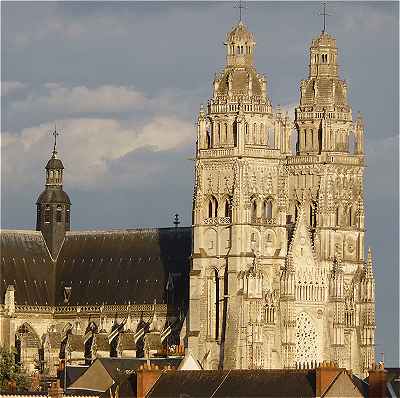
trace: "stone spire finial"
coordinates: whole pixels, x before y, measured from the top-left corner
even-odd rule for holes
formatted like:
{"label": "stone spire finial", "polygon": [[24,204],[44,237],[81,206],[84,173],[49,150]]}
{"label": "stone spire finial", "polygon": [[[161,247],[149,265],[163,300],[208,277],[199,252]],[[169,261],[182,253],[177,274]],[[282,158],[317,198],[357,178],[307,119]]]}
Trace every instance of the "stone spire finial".
{"label": "stone spire finial", "polygon": [[373,278],[372,263],[373,263],[372,252],[371,248],[369,246],[368,251],[366,265],[366,277],[369,278]]}

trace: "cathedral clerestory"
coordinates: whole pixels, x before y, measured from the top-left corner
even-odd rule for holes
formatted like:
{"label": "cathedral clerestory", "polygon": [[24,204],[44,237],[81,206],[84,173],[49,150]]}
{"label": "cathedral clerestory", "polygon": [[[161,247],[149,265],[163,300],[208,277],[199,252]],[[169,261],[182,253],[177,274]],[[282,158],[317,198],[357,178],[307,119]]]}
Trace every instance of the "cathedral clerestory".
{"label": "cathedral clerestory", "polygon": [[360,114],[354,117],[347,98],[348,84],[339,76],[337,40],[324,30],[311,43],[308,62],[308,76],[299,83],[299,99],[293,120],[278,107],[272,106],[266,77],[255,68],[254,57],[256,45],[254,36],[241,20],[226,36],[226,66],[214,76],[211,97],[206,106],[201,106],[197,121],[192,227],[117,230],[105,231],[71,231],[71,202],[63,187],[64,167],[55,144],[46,168],[45,188],[37,200],[37,231],[1,230],[0,345],[16,348],[16,361],[30,371],[35,368],[54,376],[58,363],[91,362],[97,357],[134,357],[143,358],[190,353],[204,369],[255,369],[312,368],[326,360],[364,376],[375,360],[375,288],[372,251],[365,247],[364,170],[364,123]]}

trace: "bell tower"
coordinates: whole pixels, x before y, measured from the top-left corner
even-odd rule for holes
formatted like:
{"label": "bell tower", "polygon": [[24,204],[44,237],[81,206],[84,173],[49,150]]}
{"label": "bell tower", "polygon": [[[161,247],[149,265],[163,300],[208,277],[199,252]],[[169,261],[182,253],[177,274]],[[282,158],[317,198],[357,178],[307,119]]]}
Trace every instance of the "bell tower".
{"label": "bell tower", "polygon": [[36,203],[37,207],[37,217],[36,230],[41,231],[46,242],[49,251],[53,259],[56,259],[63,243],[66,231],[70,231],[70,209],[71,203],[68,195],[63,189],[63,177],[64,167],[62,161],[58,158],[56,148],[58,132],[54,129],[54,145],[52,155],[45,168],[46,172],[46,178],[45,189],[39,196]]}
{"label": "bell tower", "polygon": [[[320,350],[329,353],[329,359],[341,366],[353,369],[356,373],[363,374],[371,364],[373,353],[374,315],[369,317],[365,328],[369,343],[361,339],[363,320],[357,308],[366,308],[364,294],[360,284],[368,275],[373,280],[372,271],[368,274],[365,270],[367,266],[364,259],[365,220],[364,207],[364,123],[360,114],[353,120],[352,111],[347,99],[347,83],[340,79],[338,67],[338,51],[335,38],[328,34],[324,29],[318,37],[312,40],[310,49],[308,78],[301,81],[299,106],[295,110],[295,125],[297,133],[296,155],[288,156],[289,200],[290,213],[293,219],[297,220],[300,208],[303,209],[320,270],[324,277],[319,281],[329,285],[329,290],[326,294],[326,305],[322,306],[313,323],[323,325],[317,331],[320,336]],[[304,305],[304,310],[312,315],[312,310]],[[370,309],[374,308],[374,304],[370,304]],[[330,339],[324,339],[329,333]]]}
{"label": "bell tower", "polygon": [[287,246],[286,220],[287,210],[287,190],[284,161],[290,147],[291,122],[279,109],[273,111],[267,88],[267,79],[256,70],[254,63],[255,38],[241,20],[227,35],[225,44],[227,49],[226,64],[223,70],[215,75],[212,97],[205,108],[201,107],[198,119],[193,207],[193,245],[190,284],[189,349],[201,362],[205,369],[232,368],[257,368],[270,367],[273,360],[274,335],[278,322],[276,310],[279,285],[279,270],[284,262]]}

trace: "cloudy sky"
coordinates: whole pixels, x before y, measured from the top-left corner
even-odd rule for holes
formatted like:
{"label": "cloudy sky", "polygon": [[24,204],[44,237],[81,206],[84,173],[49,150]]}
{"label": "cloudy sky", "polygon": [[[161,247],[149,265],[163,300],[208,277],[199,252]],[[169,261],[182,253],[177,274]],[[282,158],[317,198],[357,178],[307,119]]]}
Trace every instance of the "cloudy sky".
{"label": "cloudy sky", "polygon": [[[230,2],[28,2],[2,2],[1,68],[1,156],[1,224],[3,228],[33,228],[35,221],[35,202],[44,185],[44,166],[51,152],[52,143],[50,132],[56,122],[62,133],[59,142],[59,152],[65,166],[65,189],[72,198],[72,229],[124,228],[170,226],[175,212],[181,214],[183,225],[190,225],[195,134],[194,124],[199,105],[209,99],[214,73],[223,67],[225,57],[224,38],[237,19],[237,11]],[[354,112],[361,110],[365,118],[368,165],[366,175],[367,243],[373,247],[377,279],[377,352],[385,351],[385,361],[393,366],[398,357],[398,108],[398,3],[381,2],[329,2],[327,31],[336,37],[340,53],[341,76],[348,81],[350,102]],[[299,99],[299,80],[306,77],[309,43],[321,30],[320,4],[315,2],[248,2],[244,20],[257,39],[256,62],[258,71],[267,74],[271,102],[291,110]]]}

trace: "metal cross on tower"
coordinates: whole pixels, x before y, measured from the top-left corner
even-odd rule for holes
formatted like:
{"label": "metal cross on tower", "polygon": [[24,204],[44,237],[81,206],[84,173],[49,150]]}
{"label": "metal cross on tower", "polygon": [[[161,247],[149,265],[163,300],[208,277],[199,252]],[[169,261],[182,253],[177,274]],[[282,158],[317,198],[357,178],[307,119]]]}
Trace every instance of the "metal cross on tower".
{"label": "metal cross on tower", "polygon": [[323,2],[322,7],[323,5],[323,10],[320,14],[319,12],[320,17],[322,14],[323,18],[323,28],[322,32],[325,33],[326,29],[326,17],[328,16],[332,16],[326,12],[326,7],[327,3],[325,2]]}
{"label": "metal cross on tower", "polygon": [[175,213],[174,218],[173,224],[174,224],[176,228],[178,227],[180,223],[179,216],[180,215],[176,214]]}
{"label": "metal cross on tower", "polygon": [[242,0],[239,0],[238,4],[234,6],[234,8],[238,8],[239,10],[239,22],[243,21],[242,20],[242,9],[246,9],[246,7],[243,3]]}
{"label": "metal cross on tower", "polygon": [[54,131],[53,130],[52,134],[54,137],[54,143],[53,150],[53,154],[57,153],[56,152],[57,137],[60,135],[57,131],[56,125],[55,124]]}

